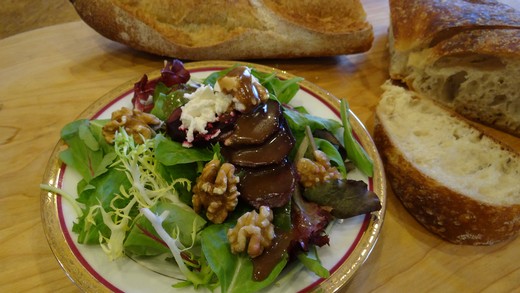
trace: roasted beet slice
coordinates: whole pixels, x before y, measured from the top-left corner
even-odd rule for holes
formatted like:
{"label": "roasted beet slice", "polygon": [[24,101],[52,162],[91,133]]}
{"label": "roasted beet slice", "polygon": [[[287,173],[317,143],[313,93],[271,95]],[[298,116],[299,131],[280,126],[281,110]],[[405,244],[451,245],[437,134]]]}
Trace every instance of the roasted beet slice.
{"label": "roasted beet slice", "polygon": [[295,141],[286,123],[282,122],[277,133],[269,139],[263,144],[254,146],[239,148],[223,147],[221,151],[223,156],[231,163],[237,166],[248,167],[257,167],[281,163],[286,157],[292,149],[294,147]]}
{"label": "roasted beet slice", "polygon": [[260,206],[279,207],[283,206],[289,202],[296,185],[296,173],[290,163],[285,160],[280,164],[262,168],[247,168],[241,169],[240,176],[240,181],[238,188],[241,194],[240,197],[255,208],[259,208]]}
{"label": "roasted beet slice", "polygon": [[270,100],[249,114],[242,114],[237,120],[235,128],[231,135],[224,140],[224,145],[235,147],[242,145],[262,144],[277,131],[279,128],[282,111],[279,102],[274,100]]}

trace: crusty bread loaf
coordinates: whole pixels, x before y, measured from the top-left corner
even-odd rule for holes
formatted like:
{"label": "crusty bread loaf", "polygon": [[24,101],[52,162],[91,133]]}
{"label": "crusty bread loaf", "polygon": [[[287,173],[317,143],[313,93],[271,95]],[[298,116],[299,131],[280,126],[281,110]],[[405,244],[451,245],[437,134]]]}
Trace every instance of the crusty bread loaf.
{"label": "crusty bread loaf", "polygon": [[520,11],[494,0],[390,0],[391,26],[389,34],[391,59],[390,72],[391,78],[404,81],[409,87],[425,96],[433,98],[468,118],[507,132],[520,137],[520,51]]}
{"label": "crusty bread loaf", "polygon": [[430,99],[417,97],[414,92],[388,82],[383,85],[384,92],[376,111],[376,123],[374,131],[374,139],[382,158],[391,187],[406,209],[422,224],[430,231],[453,243],[479,245],[490,245],[513,237],[519,233],[520,227],[520,155],[481,132],[455,113],[447,110]]}
{"label": "crusty bread loaf", "polygon": [[206,1],[183,0],[179,1],[163,0],[141,1],[119,0],[71,0],[78,13],[85,22],[105,37],[154,54],[189,60],[218,59],[287,58],[319,56],[328,56],[364,52],[371,47],[373,36],[372,26],[367,22],[365,12],[359,0],[300,1],[282,0],[216,0]]}

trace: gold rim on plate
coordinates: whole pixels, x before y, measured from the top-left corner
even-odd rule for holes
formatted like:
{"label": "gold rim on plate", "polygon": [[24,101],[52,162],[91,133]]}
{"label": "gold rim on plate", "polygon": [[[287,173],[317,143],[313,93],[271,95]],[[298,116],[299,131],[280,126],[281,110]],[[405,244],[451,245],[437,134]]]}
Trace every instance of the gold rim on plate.
{"label": "gold rim on plate", "polygon": [[[374,162],[374,174],[371,180],[372,190],[379,196],[382,206],[381,210],[368,214],[368,223],[346,259],[327,279],[321,281],[311,291],[335,292],[347,284],[366,260],[376,243],[381,230],[386,209],[386,183],[383,166],[375,145],[369,133],[356,115],[351,110],[350,115],[353,130],[362,146]],[[41,215],[44,229],[49,245],[57,260],[69,278],[81,289],[87,292],[111,292],[108,288],[87,270],[76,257],[73,251],[67,242],[60,223],[58,208],[58,195],[54,193],[42,190],[40,198]],[[266,66],[245,62],[223,61],[204,61],[200,62],[185,63],[185,68],[191,72],[203,69],[212,70],[217,70],[233,66],[239,63],[267,73],[275,72],[279,78],[288,79],[296,77],[290,73]],[[116,98],[130,91],[139,79],[135,79],[124,83],[101,97],[80,114],[78,118],[92,118]],[[43,184],[59,187],[59,179],[62,175],[62,164],[59,158],[59,154],[66,146],[61,139],[54,149],[49,160],[43,179]],[[306,90],[313,95],[319,97],[321,102],[339,112],[340,103],[338,99],[320,87],[304,80],[300,82],[300,87]],[[160,75],[161,71],[157,70],[147,75],[152,79]]]}

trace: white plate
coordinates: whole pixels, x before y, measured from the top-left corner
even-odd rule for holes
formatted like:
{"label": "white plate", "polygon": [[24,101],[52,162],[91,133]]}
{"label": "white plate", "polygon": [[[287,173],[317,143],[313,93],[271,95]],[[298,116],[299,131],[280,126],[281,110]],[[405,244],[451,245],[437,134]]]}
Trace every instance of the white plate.
{"label": "white plate", "polygon": [[[87,292],[111,291],[120,292],[160,292],[175,291],[190,292],[195,291],[190,288],[179,290],[170,286],[177,281],[169,277],[156,273],[125,257],[111,263],[99,246],[82,245],[77,243],[77,235],[71,231],[76,216],[70,205],[58,195],[42,190],[41,195],[42,221],[49,244],[58,261],[72,281],[80,288]],[[336,222],[330,232],[330,245],[319,248],[320,259],[331,274],[328,279],[321,279],[305,269],[300,269],[286,274],[273,285],[265,290],[271,292],[283,292],[336,291],[348,282],[366,259],[375,245],[382,225],[386,207],[386,183],[381,161],[371,137],[357,117],[351,112],[351,122],[355,135],[374,162],[374,177],[367,178],[357,171],[350,175],[353,179],[363,180],[368,183],[369,188],[379,196],[382,206],[380,211]],[[311,83],[304,81],[300,83],[300,90],[290,104],[297,106],[304,105],[312,115],[339,120],[339,101],[329,93]],[[125,106],[131,106],[133,85],[137,80],[128,82],[106,94],[81,114],[79,118],[110,118],[111,112]],[[43,182],[62,189],[77,197],[76,185],[80,178],[76,172],[59,161],[59,152],[66,147],[61,140],[57,145],[49,161]],[[203,78],[215,71],[230,67],[237,63],[228,61],[186,63],[185,66],[194,78]],[[241,63],[264,72],[276,72],[279,77],[285,79],[295,77],[285,72],[257,64]],[[159,77],[158,71],[148,75],[150,79]]]}

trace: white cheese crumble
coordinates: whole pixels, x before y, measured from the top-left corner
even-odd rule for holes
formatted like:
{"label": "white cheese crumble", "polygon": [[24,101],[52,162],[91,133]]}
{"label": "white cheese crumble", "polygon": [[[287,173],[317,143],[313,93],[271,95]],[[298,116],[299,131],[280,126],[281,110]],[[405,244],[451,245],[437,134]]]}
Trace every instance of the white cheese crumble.
{"label": "white cheese crumble", "polygon": [[194,92],[190,94],[185,94],[184,97],[190,100],[182,108],[182,113],[180,119],[182,123],[182,128],[187,130],[186,137],[186,141],[189,143],[193,142],[194,138],[194,133],[206,134],[207,132],[206,127],[208,123],[217,121],[218,116],[226,112],[233,101],[232,96],[224,94],[218,91],[214,91],[212,87],[208,85],[203,85]]}

